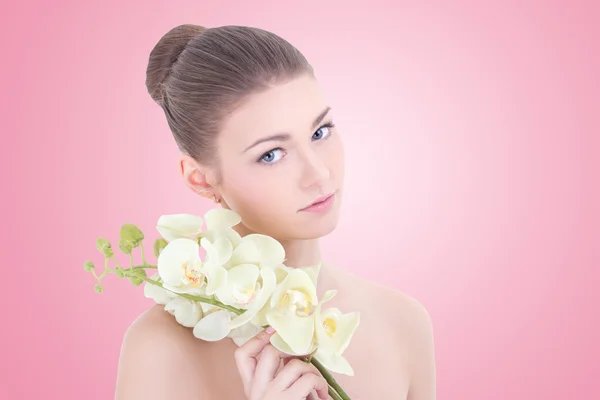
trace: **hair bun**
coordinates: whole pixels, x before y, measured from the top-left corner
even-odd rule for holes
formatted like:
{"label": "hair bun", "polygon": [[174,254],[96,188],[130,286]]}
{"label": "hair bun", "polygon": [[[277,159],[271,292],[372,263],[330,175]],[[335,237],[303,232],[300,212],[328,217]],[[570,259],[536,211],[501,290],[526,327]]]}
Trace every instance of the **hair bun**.
{"label": "hair bun", "polygon": [[178,59],[181,54],[191,40],[196,37],[207,29],[202,26],[190,24],[183,24],[172,29],[162,36],[149,55],[149,60],[146,73],[146,86],[149,93],[154,100],[162,106],[164,94],[164,84],[171,72],[174,64]]}

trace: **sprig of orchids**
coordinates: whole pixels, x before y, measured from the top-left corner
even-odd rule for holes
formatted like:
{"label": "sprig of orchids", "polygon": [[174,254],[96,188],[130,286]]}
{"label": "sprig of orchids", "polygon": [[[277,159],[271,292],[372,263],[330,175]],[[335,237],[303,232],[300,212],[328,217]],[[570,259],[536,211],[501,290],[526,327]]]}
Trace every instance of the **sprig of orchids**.
{"label": "sprig of orchids", "polygon": [[[86,261],[83,267],[99,281],[94,288],[96,292],[103,292],[102,280],[109,274],[115,274],[120,278],[128,278],[133,285],[138,286],[145,282],[144,295],[162,305],[181,325],[191,328],[196,338],[208,341],[217,341],[229,337],[239,346],[270,325],[277,332],[271,336],[271,344],[283,353],[300,357],[316,366],[329,384],[329,392],[334,400],[349,400],[348,396],[337,383],[330,372],[353,375],[353,370],[343,355],[359,323],[359,312],[343,313],[338,308],[324,308],[325,304],[337,294],[335,290],[326,291],[319,300],[316,287],[320,265],[301,268],[290,268],[285,265],[285,250],[278,241],[266,235],[252,234],[242,237],[232,228],[241,222],[240,216],[231,210],[216,208],[208,211],[203,217],[187,214],[162,215],[158,220],[157,229],[161,236],[154,243],[153,249],[158,265],[147,264],[143,242],[145,234],[133,224],[124,224],[120,231],[119,249],[130,258],[130,266],[125,268],[116,261],[111,243],[105,238],[96,239],[96,247],[105,256],[103,273],[97,275],[92,261]],[[132,251],[139,246],[143,265],[134,265]],[[113,269],[108,266],[111,258],[115,265]],[[147,270],[154,272],[149,278]]]}

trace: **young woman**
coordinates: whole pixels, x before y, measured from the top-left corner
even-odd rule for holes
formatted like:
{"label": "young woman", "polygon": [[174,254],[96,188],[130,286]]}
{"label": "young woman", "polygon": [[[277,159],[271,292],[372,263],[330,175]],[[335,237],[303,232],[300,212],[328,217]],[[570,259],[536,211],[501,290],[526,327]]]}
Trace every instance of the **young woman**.
{"label": "young woman", "polygon": [[[313,74],[310,64],[294,46],[272,33],[252,27],[228,26],[208,29],[194,25],[181,25],[171,30],[160,39],[150,54],[146,82],[149,93],[164,111],[170,128],[182,153],[178,166],[184,181],[190,189],[239,214],[243,222],[236,228],[240,234],[261,233],[277,238],[286,249],[287,266],[296,267],[320,264],[319,238],[335,230],[343,197],[344,159],[341,135],[335,126],[332,109]],[[239,347],[228,339],[217,342],[205,342],[197,339],[160,306],[154,306],[136,320],[125,334],[119,366],[116,393],[117,400],[164,400],[169,399],[230,400],[289,400],[327,398],[326,382],[310,364],[291,360],[269,344],[270,331],[262,332]],[[355,376],[336,376],[339,383],[353,400],[393,399],[434,400],[436,391],[432,325],[428,313],[420,303],[407,295],[366,281],[322,262],[317,290],[320,297],[326,289],[338,289],[338,295],[328,304],[345,312],[360,311],[361,321],[344,356],[354,369]]]}

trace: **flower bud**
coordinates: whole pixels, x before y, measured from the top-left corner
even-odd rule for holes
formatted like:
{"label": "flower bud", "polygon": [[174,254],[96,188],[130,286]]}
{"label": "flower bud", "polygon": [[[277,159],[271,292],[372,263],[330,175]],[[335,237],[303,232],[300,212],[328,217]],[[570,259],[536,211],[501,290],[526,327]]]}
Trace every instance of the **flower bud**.
{"label": "flower bud", "polygon": [[122,239],[120,239],[119,243],[119,247],[121,251],[125,254],[131,254],[132,250],[135,246],[134,247],[133,243],[128,240]]}
{"label": "flower bud", "polygon": [[103,238],[98,238],[96,242],[96,248],[108,258],[109,258],[113,257],[114,253],[112,249],[112,245],[111,244],[107,239]]}
{"label": "flower bud", "polygon": [[138,286],[142,284],[143,283],[143,279],[137,276],[130,276],[129,279],[131,283],[135,286]]}
{"label": "flower bud", "polygon": [[141,268],[137,268],[132,271],[133,276],[135,276],[143,279],[147,277],[147,273],[146,273],[145,269]]}
{"label": "flower bud", "polygon": [[133,248],[138,247],[143,240],[144,236],[143,232],[136,226],[132,224],[124,224],[121,228],[120,234],[120,238],[125,241],[131,242]]}
{"label": "flower bud", "polygon": [[94,287],[95,292],[98,293],[102,293],[104,290],[103,286],[99,284],[96,284]]}
{"label": "flower bud", "polygon": [[119,278],[123,278],[125,274],[123,268],[119,266],[118,265],[115,269],[117,277]]}
{"label": "flower bud", "polygon": [[158,238],[154,243],[154,244],[153,248],[155,257],[158,258],[163,249],[168,245],[168,242],[163,238]]}
{"label": "flower bud", "polygon": [[92,272],[94,270],[94,266],[93,262],[90,261],[86,261],[84,264],[84,270],[87,272]]}

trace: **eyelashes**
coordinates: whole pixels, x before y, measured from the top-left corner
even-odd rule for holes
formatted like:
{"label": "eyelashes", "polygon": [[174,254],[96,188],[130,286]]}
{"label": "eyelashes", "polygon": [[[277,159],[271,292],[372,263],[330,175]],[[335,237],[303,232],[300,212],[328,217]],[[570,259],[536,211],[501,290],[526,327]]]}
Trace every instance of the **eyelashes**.
{"label": "eyelashes", "polygon": [[[256,161],[258,164],[262,164],[272,166],[279,162],[283,157],[287,154],[283,148],[279,147],[268,151],[268,152],[262,154]],[[336,126],[333,122],[329,122],[322,125],[314,132],[312,136],[312,140],[315,141],[325,140],[330,137],[334,133],[330,130]],[[324,133],[322,133],[324,129],[328,130]]]}

